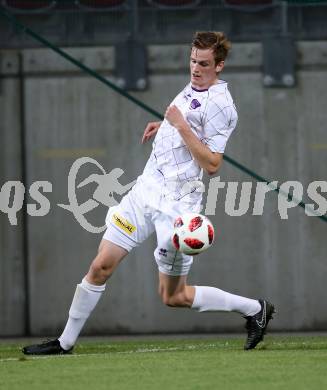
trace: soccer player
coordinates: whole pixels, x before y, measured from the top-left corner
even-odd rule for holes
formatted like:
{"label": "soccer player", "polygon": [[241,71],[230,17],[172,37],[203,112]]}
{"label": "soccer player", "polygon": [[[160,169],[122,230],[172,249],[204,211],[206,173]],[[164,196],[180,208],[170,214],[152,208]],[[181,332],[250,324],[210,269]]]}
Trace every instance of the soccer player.
{"label": "soccer player", "polygon": [[69,317],[63,332],[59,338],[42,344],[23,347],[23,353],[28,355],[55,354],[63,354],[71,352],[82,329],[105,289],[107,280],[125,256],[135,247],[139,245],[154,231],[157,236],[157,247],[154,252],[159,274],[159,293],[164,304],[173,307],[186,307],[200,312],[209,311],[218,311],[239,312],[246,320],[247,338],[243,349],[253,349],[262,339],[274,311],[274,306],[266,300],[251,299],[231,294],[214,287],[187,285],[187,278],[192,262],[192,257],[177,251],[170,240],[175,218],[183,213],[200,211],[202,192],[200,187],[203,170],[210,175],[215,174],[221,166],[226,144],[237,123],[237,112],[226,82],[219,78],[231,44],[222,32],[196,32],[192,43],[190,55],[190,82],[176,97],[168,107],[163,122],[152,122],[147,125],[141,142],[145,142],[155,136],[152,152],[143,172],[132,189],[123,198],[120,204],[110,208],[106,217],[107,228],[99,247],[98,253],[92,263],[87,274],[77,287],[69,312]]}

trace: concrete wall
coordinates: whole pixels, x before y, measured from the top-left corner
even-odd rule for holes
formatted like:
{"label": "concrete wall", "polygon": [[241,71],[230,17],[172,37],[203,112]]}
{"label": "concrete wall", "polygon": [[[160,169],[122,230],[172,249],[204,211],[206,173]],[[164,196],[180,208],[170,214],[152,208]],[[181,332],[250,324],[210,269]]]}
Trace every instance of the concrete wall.
{"label": "concrete wall", "polygon": [[[0,211],[0,321],[0,335],[24,334],[25,328],[25,303],[27,299],[24,280],[25,254],[23,248],[23,223],[22,214],[18,215],[17,226],[10,226],[6,215]],[[18,75],[19,71],[19,59],[17,53],[9,52],[11,53],[1,53],[0,60],[0,84],[0,188],[7,181],[11,181],[22,180],[22,168],[20,108],[20,84]]]}
{"label": "concrete wall", "polygon": [[[41,217],[28,217],[27,228],[30,327],[32,334],[56,334],[64,326],[76,283],[79,283],[96,251],[101,235],[86,232],[68,211],[58,207],[57,203],[67,203],[67,177],[71,166],[78,156],[93,156],[108,172],[118,166],[126,172],[119,180],[126,184],[140,174],[151,150],[151,145],[141,146],[140,139],[146,123],[154,118],[105,86],[83,74],[46,49],[23,51],[25,119],[28,186],[38,179],[52,182],[52,192],[47,194],[51,207],[49,214]],[[226,192],[226,188],[219,193],[215,217],[211,217],[219,234],[215,246],[195,260],[190,276],[190,283],[216,286],[234,293],[252,297],[267,297],[277,305],[278,314],[272,324],[274,330],[327,329],[327,309],[324,294],[326,263],[326,224],[314,217],[308,217],[300,207],[289,210],[289,220],[280,220],[277,208],[277,194],[268,193],[263,216],[252,216],[251,210],[244,216],[233,218],[225,214],[224,203]],[[282,183],[288,180],[300,180],[305,188],[312,180],[326,180],[326,110],[327,60],[323,53],[324,43],[298,43],[297,87],[293,89],[263,89],[261,71],[262,53],[260,44],[235,44],[223,77],[228,81],[239,112],[239,125],[226,150],[226,154],[262,175]],[[157,269],[152,255],[156,240],[152,236],[146,243],[129,255],[109,282],[107,290],[85,329],[85,333],[140,332],[241,331],[244,321],[237,315],[214,313],[199,314],[186,310],[169,309],[162,305],[157,295]],[[149,50],[149,90],[133,94],[162,113],[170,101],[188,81],[188,47],[165,47],[151,46]],[[19,87],[5,75],[6,88],[0,109],[2,133],[11,134],[13,121],[19,133]],[[114,51],[106,48],[72,49],[72,54],[113,80]],[[7,256],[14,252],[7,240],[1,243],[1,294],[0,301],[7,316],[13,297],[7,295],[11,285],[8,280],[19,277]],[[220,172],[221,181],[252,181],[249,177],[226,162]],[[22,303],[19,312],[13,314],[11,321],[0,318],[0,334],[9,334],[5,323],[13,323],[12,334],[22,334],[23,329],[16,326],[24,312]],[[102,226],[107,207],[100,205],[85,216],[97,226]],[[21,244],[22,226],[13,229],[1,215],[1,236],[18,234]],[[77,192],[80,204],[90,198],[96,187],[91,184]],[[91,173],[100,173],[96,167],[89,164],[82,169],[78,177],[78,183]],[[10,136],[12,148],[19,154],[19,136]],[[24,296],[24,283],[15,283],[15,295]],[[11,165],[12,156],[1,155],[1,164]],[[20,165],[15,161],[17,180],[20,176]],[[28,203],[36,203],[28,196]],[[15,106],[9,103],[11,95]]]}

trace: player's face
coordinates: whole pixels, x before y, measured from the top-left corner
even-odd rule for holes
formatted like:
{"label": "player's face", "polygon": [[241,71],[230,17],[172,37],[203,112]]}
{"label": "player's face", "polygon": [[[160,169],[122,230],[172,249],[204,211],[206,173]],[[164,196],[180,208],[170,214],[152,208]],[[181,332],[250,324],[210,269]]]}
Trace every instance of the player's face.
{"label": "player's face", "polygon": [[191,52],[190,61],[191,85],[197,89],[208,89],[212,85],[216,83],[218,78],[217,74],[223,69],[224,65],[224,61],[219,62],[216,66],[212,50],[210,49],[202,49],[192,48]]}

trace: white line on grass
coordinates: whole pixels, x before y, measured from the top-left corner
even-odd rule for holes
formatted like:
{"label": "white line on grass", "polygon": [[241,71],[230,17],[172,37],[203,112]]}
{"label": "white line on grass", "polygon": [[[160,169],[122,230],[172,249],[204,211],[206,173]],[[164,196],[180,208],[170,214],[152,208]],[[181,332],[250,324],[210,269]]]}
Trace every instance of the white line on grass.
{"label": "white line on grass", "polygon": [[177,351],[194,350],[200,347],[204,346],[207,348],[217,347],[217,344],[200,344],[196,345],[189,345],[182,347],[153,348],[141,348],[136,350],[126,351],[111,352],[97,353],[91,353],[77,354],[77,353],[62,355],[53,355],[35,356],[31,355],[26,358],[25,356],[14,358],[6,358],[0,359],[0,362],[15,361],[21,361],[32,360],[60,358],[64,357],[71,358],[77,357],[100,356],[107,356],[115,354],[124,354],[145,353],[166,352]]}
{"label": "white line on grass", "polygon": [[[184,351],[190,350],[194,350],[205,347],[206,348],[216,348],[216,349],[228,346],[230,342],[226,341],[223,345],[220,343],[201,344],[191,345],[186,345],[181,347],[153,348],[140,348],[135,350],[125,351],[116,351],[97,353],[77,353],[62,355],[51,355],[35,356],[31,355],[26,358],[23,354],[21,357],[13,358],[0,358],[0,363],[4,362],[17,361],[27,361],[45,359],[67,358],[86,357],[92,356],[95,357],[104,357],[119,354],[152,353],[161,352]],[[326,342],[286,342],[285,344],[282,342],[269,342],[273,345],[279,347],[283,345],[292,346],[305,346],[311,344],[317,345],[322,344],[326,345]]]}

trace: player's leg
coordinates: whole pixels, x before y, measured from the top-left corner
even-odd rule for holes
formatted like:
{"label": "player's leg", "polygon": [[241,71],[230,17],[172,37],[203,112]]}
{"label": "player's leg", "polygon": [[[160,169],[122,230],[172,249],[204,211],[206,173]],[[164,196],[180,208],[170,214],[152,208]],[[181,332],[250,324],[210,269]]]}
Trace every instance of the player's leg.
{"label": "player's leg", "polygon": [[164,303],[171,307],[188,307],[199,312],[212,311],[238,312],[244,316],[247,320],[246,325],[248,336],[244,348],[247,350],[255,348],[258,343],[262,341],[268,324],[275,310],[273,305],[267,301],[263,300],[255,300],[229,293],[214,287],[202,286],[191,286],[187,284],[187,275],[169,275],[159,271],[159,293]]}
{"label": "player's leg", "polygon": [[69,317],[62,335],[57,339],[45,343],[28,346],[22,349],[24,354],[60,354],[69,353],[72,349],[86,321],[95,307],[105,289],[105,283],[112,274],[122,260],[129,252],[120,246],[105,239],[101,241],[97,255],[92,262],[87,274],[83,279],[81,283],[77,285],[73,300],[69,312]]}
{"label": "player's leg", "polygon": [[110,241],[103,239],[100,244],[97,256],[92,262],[87,274],[83,279],[81,283],[77,285],[75,293],[69,312],[69,317],[63,333],[59,338],[60,345],[65,350],[70,350],[74,345],[86,321],[97,304],[105,289],[107,279],[111,276],[124,257],[128,254],[127,250],[117,245]]}
{"label": "player's leg", "polygon": [[90,315],[100,298],[105,288],[105,282],[112,274],[123,258],[135,247],[144,241],[154,230],[153,224],[150,217],[146,215],[146,211],[141,190],[142,186],[135,186],[122,200],[120,204],[109,209],[106,220],[107,228],[99,248],[98,254],[93,261],[87,274],[82,281],[77,287],[69,313],[69,317],[65,328],[61,336],[57,339],[43,344],[28,346],[23,349],[23,353],[28,354],[55,354],[66,353],[71,350],[87,319]]}
{"label": "player's leg", "polygon": [[232,312],[237,312],[246,318],[247,322],[248,337],[244,349],[252,349],[262,340],[269,321],[272,317],[274,310],[273,305],[266,301],[247,298],[227,292],[215,287],[205,286],[191,286],[187,284],[187,276],[193,261],[192,257],[183,254],[177,251],[172,244],[171,239],[171,230],[170,226],[174,226],[170,216],[161,214],[156,218],[155,223],[158,245],[154,253],[159,271],[159,292],[164,303],[173,307],[188,307],[199,312],[213,311]]}
{"label": "player's leg", "polygon": [[202,286],[192,286],[187,284],[187,275],[176,275],[178,271],[174,270],[175,275],[172,274],[166,274],[159,271],[159,293],[164,303],[169,306],[176,307],[189,307],[199,312],[210,311],[217,311],[238,312],[244,316],[252,316],[259,312],[261,308],[260,303],[256,300],[247,298],[229,293],[214,287]]}
{"label": "player's leg", "polygon": [[76,292],[70,309],[68,321],[63,333],[59,339],[62,348],[66,350],[73,346],[86,320],[96,305],[105,288],[105,282],[112,274],[121,261],[132,249],[140,244],[153,232],[154,228],[150,218],[145,217],[145,210],[142,190],[142,186],[135,186],[122,200],[120,204],[111,208],[108,212],[106,222],[108,228],[104,235],[104,240],[101,242],[98,255],[93,261],[87,274],[80,285],[77,286]]}
{"label": "player's leg", "polygon": [[158,245],[154,253],[155,258],[159,269],[159,288],[160,294],[164,302],[177,303],[173,306],[191,307],[195,310],[200,311],[236,311],[247,317],[255,314],[261,310],[260,303],[256,300],[246,298],[229,293],[214,287],[200,286],[188,286],[186,282],[189,271],[193,262],[193,258],[176,250],[172,243],[171,238],[174,215],[159,213],[154,221],[157,235]]}

